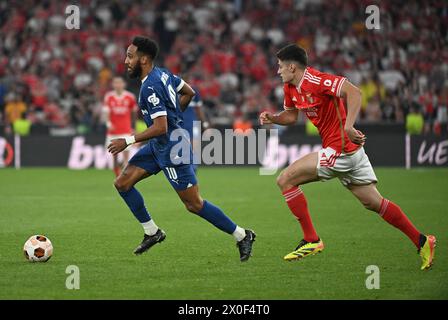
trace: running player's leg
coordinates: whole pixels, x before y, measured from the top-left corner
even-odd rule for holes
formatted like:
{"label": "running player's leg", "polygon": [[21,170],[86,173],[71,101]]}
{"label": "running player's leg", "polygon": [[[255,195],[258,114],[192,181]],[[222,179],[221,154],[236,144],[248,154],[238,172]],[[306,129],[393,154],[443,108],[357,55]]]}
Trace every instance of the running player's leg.
{"label": "running player's leg", "polygon": [[128,163],[118,178],[114,182],[115,187],[131,211],[142,226],[144,233],[144,237],[141,243],[134,251],[135,254],[140,254],[146,251],[154,245],[164,240],[166,236],[163,230],[162,230],[157,226],[147,210],[142,196],[134,186],[135,184],[151,175],[149,172],[141,167]]}
{"label": "running player's leg", "polygon": [[[384,198],[377,189],[375,182],[368,185],[348,185],[347,187],[364,206],[367,209],[376,212],[387,222],[403,232],[414,244],[423,258],[422,270],[428,268],[431,266],[434,254],[434,249],[436,240],[434,236],[427,236],[423,234],[417,229],[398,205],[391,201]],[[427,250],[427,252],[421,252],[422,249]]]}
{"label": "running player's leg", "polygon": [[149,144],[148,144],[143,147],[131,158],[123,171],[117,179],[116,179],[114,184],[120,195],[124,200],[138,221],[141,223],[146,235],[154,235],[159,230],[152,219],[145,206],[143,198],[134,186],[138,182],[143,179],[148,177],[153,174],[157,174],[160,170],[160,169],[156,162]]}
{"label": "running player's leg", "polygon": [[128,164],[129,158],[129,150],[124,150],[122,153],[123,156],[122,160],[123,158],[121,166],[123,168]]}
{"label": "running player's leg", "polygon": [[277,183],[284,196],[288,206],[291,211],[300,223],[303,233],[303,241],[302,239],[294,250],[283,258],[288,261],[300,259],[306,256],[315,254],[324,250],[324,244],[317,234],[314,228],[309,212],[306,199],[300,187],[300,185],[319,180],[317,168],[318,158],[318,152],[313,152],[293,163],[281,173],[277,179]]}
{"label": "running player's leg", "polygon": [[113,170],[115,174],[116,178],[117,177],[119,176],[121,172],[121,168],[119,163],[118,160],[118,155],[113,155]]}
{"label": "running player's leg", "polygon": [[115,187],[136,218],[142,225],[146,234],[151,235],[156,233],[158,229],[152,220],[145,206],[143,198],[139,192],[134,186],[138,182],[152,175],[144,169],[134,165],[128,164],[114,182]]}
{"label": "running player's leg", "polygon": [[385,199],[378,191],[375,182],[367,185],[354,185],[352,184],[347,186],[348,188],[363,205],[367,209],[377,213],[386,221],[403,232],[413,242],[417,249],[420,248],[423,235],[415,227],[398,205],[389,200]]}
{"label": "running player's leg", "polygon": [[244,229],[233,222],[221,209],[210,202],[201,198],[199,191],[199,189],[192,165],[186,165],[181,167],[171,168],[165,168],[164,171],[168,179],[184,204],[187,210],[196,214],[213,225],[217,228],[229,234],[233,235],[237,242],[240,252],[240,260],[244,261],[248,260],[251,254],[252,244],[255,238],[255,234],[253,231]]}
{"label": "running player's leg", "polygon": [[200,195],[198,185],[195,185],[191,187],[184,190],[176,190],[181,200],[184,204],[186,208],[189,212],[194,213],[206,220],[212,224],[219,229],[229,234],[233,234],[237,241],[242,240],[245,236],[245,231],[243,228],[239,227],[227,216],[224,213],[221,209],[215,206],[207,200],[203,200]]}
{"label": "running player's leg", "polygon": [[281,172],[277,179],[277,184],[283,193],[294,187],[319,180],[317,172],[318,152],[313,152],[297,160]]}
{"label": "running player's leg", "polygon": [[[118,155],[113,155],[113,171],[116,177],[120,176],[121,170],[118,160]],[[117,138],[117,136],[113,135],[106,135],[105,144],[106,150],[109,144],[110,144],[111,140]]]}
{"label": "running player's leg", "polygon": [[304,239],[308,242],[316,242],[319,238],[315,230],[308,210],[307,201],[300,187],[300,185],[319,180],[318,179],[317,168],[318,154],[317,152],[313,152],[296,161],[280,173],[277,179],[277,183],[284,196],[288,206],[291,211],[300,223],[303,231]]}
{"label": "running player's leg", "polygon": [[384,198],[379,192],[376,187],[377,179],[370,161],[363,148],[360,148],[358,151],[350,156],[350,161],[352,169],[340,177],[341,181],[359,200],[366,209],[379,213],[382,218],[400,230],[408,236],[417,248],[419,248],[420,237],[420,233],[408,219],[399,206]]}

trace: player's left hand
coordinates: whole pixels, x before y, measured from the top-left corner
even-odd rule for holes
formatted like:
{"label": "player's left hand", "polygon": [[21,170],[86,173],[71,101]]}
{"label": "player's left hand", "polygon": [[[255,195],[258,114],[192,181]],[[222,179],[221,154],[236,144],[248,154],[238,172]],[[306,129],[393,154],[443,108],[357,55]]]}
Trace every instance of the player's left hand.
{"label": "player's left hand", "polygon": [[366,138],[366,137],[362,132],[358,130],[353,127],[346,129],[345,130],[350,140],[354,143],[358,145],[364,145]]}
{"label": "player's left hand", "polygon": [[111,155],[116,155],[126,149],[127,145],[126,140],[122,138],[118,139],[114,139],[110,141],[112,142],[108,145],[108,151],[113,154]]}

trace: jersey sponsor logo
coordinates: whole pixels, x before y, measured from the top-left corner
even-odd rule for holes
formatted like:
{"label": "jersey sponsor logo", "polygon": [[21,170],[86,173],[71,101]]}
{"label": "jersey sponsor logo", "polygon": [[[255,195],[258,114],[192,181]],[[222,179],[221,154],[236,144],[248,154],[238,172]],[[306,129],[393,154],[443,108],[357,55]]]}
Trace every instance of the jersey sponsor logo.
{"label": "jersey sponsor logo", "polygon": [[148,102],[152,103],[154,105],[152,106],[157,106],[160,102],[160,100],[156,95],[154,92],[153,94],[148,97]]}
{"label": "jersey sponsor logo", "polygon": [[317,108],[313,107],[311,108],[307,108],[305,112],[307,117],[310,118],[316,118],[318,117]]}
{"label": "jersey sponsor logo", "polygon": [[306,99],[309,104],[313,104],[315,101],[311,93],[308,93],[304,96],[306,96]]}
{"label": "jersey sponsor logo", "polygon": [[148,115],[149,114],[147,110],[143,109],[141,111],[143,115]]}
{"label": "jersey sponsor logo", "polygon": [[331,89],[332,90],[330,91],[334,93],[337,85],[339,81],[340,80],[336,78]]}
{"label": "jersey sponsor logo", "polygon": [[116,107],[112,107],[112,113],[117,114],[124,114],[128,113],[128,109],[129,110],[127,107],[115,106]]}

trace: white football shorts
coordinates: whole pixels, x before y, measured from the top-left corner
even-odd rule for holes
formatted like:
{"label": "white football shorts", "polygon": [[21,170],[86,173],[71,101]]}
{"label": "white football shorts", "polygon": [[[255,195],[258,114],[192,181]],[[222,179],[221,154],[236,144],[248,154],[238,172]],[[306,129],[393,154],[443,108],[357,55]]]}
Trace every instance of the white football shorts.
{"label": "white football shorts", "polygon": [[343,154],[338,155],[334,149],[328,147],[318,151],[318,159],[317,170],[318,176],[321,181],[326,181],[336,177],[340,180],[343,185],[347,186],[351,184],[356,185],[366,185],[377,182],[377,178],[367,155],[362,147],[352,154]]}

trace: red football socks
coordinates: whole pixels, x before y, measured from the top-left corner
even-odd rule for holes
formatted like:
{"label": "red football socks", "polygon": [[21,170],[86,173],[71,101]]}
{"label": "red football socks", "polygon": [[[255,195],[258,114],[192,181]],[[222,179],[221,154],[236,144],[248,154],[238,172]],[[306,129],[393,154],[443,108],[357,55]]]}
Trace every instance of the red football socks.
{"label": "red football socks", "polygon": [[419,247],[420,233],[415,227],[398,205],[384,198],[383,199],[381,205],[379,215],[386,221],[400,230],[408,236],[418,249]]}
{"label": "red football socks", "polygon": [[291,211],[297,218],[301,225],[305,240],[309,242],[316,242],[319,238],[316,232],[312,223],[311,218],[309,213],[306,199],[300,187],[294,187],[282,193],[283,194],[288,206]]}

